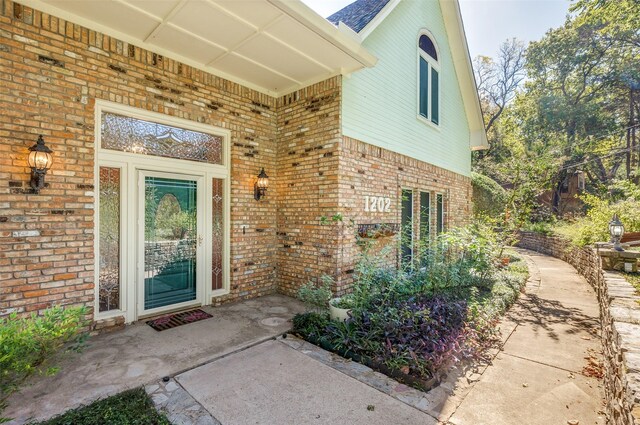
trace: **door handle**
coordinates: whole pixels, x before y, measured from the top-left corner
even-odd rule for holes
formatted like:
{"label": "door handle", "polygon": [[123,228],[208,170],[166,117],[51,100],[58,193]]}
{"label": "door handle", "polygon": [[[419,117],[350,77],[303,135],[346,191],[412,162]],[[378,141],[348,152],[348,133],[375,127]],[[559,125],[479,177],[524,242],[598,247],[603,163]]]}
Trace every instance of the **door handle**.
{"label": "door handle", "polygon": [[198,246],[202,246],[203,242],[203,238],[202,236],[198,236]]}

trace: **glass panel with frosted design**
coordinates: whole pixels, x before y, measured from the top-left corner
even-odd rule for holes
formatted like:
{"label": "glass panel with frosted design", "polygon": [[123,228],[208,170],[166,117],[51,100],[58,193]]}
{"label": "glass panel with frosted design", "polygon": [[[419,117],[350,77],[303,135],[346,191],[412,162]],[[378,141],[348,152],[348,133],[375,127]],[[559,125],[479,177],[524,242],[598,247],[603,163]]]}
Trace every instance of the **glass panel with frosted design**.
{"label": "glass panel with frosted design", "polygon": [[140,154],[181,159],[216,164],[223,164],[223,137],[156,123],[112,113],[103,113],[101,126],[101,148]]}
{"label": "glass panel with frosted design", "polygon": [[145,214],[144,281],[145,289],[144,306],[146,310],[194,300],[196,299],[196,280],[197,218],[197,182],[193,180],[170,179],[146,176],[145,181]]}
{"label": "glass panel with frosted design", "polygon": [[212,178],[213,185],[212,194],[212,222],[213,226],[212,233],[212,290],[223,289],[223,269],[224,229],[223,212],[224,200],[223,196],[224,190],[224,179]]}
{"label": "glass panel with frosted design", "polygon": [[120,184],[121,172],[120,168],[106,167],[99,167],[99,174],[99,266],[98,288],[99,306],[99,312],[105,312],[120,309],[120,221],[121,195]]}

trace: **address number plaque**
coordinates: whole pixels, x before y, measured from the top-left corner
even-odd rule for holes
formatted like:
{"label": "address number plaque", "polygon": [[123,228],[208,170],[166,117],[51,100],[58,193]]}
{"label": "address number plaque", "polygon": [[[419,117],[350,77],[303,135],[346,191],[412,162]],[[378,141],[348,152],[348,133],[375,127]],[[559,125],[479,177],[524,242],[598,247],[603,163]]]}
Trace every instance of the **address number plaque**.
{"label": "address number plaque", "polygon": [[379,196],[364,196],[364,212],[389,212],[391,209],[391,198],[387,197]]}

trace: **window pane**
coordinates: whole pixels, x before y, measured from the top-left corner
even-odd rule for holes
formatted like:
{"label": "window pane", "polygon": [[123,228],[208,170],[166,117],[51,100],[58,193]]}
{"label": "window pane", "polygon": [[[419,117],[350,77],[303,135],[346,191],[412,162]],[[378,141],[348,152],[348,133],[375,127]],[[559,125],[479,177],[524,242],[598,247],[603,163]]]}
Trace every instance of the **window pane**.
{"label": "window pane", "polygon": [[413,194],[411,190],[402,190],[401,209],[401,231],[402,235],[401,242],[401,258],[403,263],[411,263],[413,255],[413,245],[412,241],[413,231]]}
{"label": "window pane", "polygon": [[431,121],[436,124],[440,123],[439,122],[439,91],[438,87],[439,83],[439,76],[437,71],[432,68],[431,71],[431,76],[432,80],[431,85]]}
{"label": "window pane", "polygon": [[120,309],[120,188],[120,168],[100,167],[99,172],[99,271],[98,281],[99,312],[103,312]]}
{"label": "window pane", "polygon": [[213,242],[212,251],[212,290],[223,289],[223,263],[224,235],[223,206],[224,180],[213,178],[212,201]]}
{"label": "window pane", "polygon": [[428,108],[429,94],[428,90],[429,66],[425,59],[420,56],[419,76],[420,80],[419,95],[419,113],[426,118],[428,118]]}
{"label": "window pane", "polygon": [[420,238],[425,241],[429,239],[430,233],[430,193],[426,192],[420,192]]}
{"label": "window pane", "polygon": [[444,231],[444,207],[443,196],[442,194],[438,194],[436,200],[437,216],[436,220],[437,230],[438,235]]}
{"label": "window pane", "polygon": [[432,40],[426,35],[421,35],[420,39],[419,40],[419,45],[420,49],[437,61],[438,59],[436,49],[434,44]]}
{"label": "window pane", "polygon": [[144,250],[144,306],[145,310],[196,300],[197,251],[197,181],[144,176],[145,198],[144,206],[145,222],[144,233],[145,237]]}
{"label": "window pane", "polygon": [[222,164],[223,156],[223,137],[146,121],[130,117],[123,116],[111,113],[104,113],[102,117],[101,142],[101,148],[134,153],[218,164]]}

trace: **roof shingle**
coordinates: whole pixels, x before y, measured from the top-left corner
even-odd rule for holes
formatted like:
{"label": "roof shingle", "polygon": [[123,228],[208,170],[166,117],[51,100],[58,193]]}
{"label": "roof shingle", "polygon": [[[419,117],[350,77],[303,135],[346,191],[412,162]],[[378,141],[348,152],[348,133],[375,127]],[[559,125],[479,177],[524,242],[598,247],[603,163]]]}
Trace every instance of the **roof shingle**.
{"label": "roof shingle", "polygon": [[342,22],[348,26],[354,31],[358,33],[370,22],[374,19],[387,4],[391,0],[357,0],[338,11],[327,18],[328,20],[336,25],[340,22]]}

